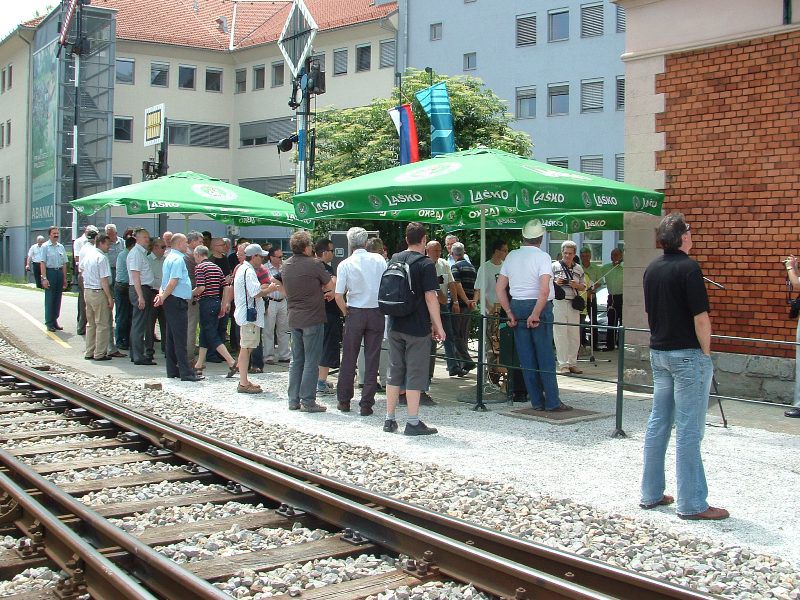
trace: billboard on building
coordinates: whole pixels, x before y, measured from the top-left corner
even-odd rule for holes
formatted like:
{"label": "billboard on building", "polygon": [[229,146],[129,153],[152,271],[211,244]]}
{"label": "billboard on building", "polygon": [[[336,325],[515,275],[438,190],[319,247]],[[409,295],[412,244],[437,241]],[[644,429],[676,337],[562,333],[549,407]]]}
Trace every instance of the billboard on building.
{"label": "billboard on building", "polygon": [[45,229],[56,222],[55,206],[56,202],[56,125],[58,109],[58,59],[56,55],[56,40],[39,49],[33,56],[32,146],[31,225],[32,230]]}

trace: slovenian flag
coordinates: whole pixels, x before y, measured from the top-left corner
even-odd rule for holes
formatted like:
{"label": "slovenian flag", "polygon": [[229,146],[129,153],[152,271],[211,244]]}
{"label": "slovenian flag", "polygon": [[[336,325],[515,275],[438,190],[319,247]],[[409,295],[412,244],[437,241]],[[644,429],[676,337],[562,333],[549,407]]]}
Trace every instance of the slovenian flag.
{"label": "slovenian flag", "polygon": [[400,164],[402,165],[419,161],[418,136],[410,104],[404,104],[388,110],[390,116],[398,132],[400,143]]}

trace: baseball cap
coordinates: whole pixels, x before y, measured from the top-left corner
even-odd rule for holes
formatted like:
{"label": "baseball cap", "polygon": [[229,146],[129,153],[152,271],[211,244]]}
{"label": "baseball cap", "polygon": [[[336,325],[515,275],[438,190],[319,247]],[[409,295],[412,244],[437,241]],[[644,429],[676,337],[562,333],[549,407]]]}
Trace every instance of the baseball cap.
{"label": "baseball cap", "polygon": [[532,219],[526,223],[522,230],[522,237],[526,239],[535,239],[543,236],[546,232],[545,227],[539,219]]}
{"label": "baseball cap", "polygon": [[263,250],[260,245],[256,244],[249,244],[245,249],[245,256],[249,257],[258,256],[267,256],[268,252]]}
{"label": "baseball cap", "polygon": [[93,239],[97,237],[99,233],[99,230],[95,227],[90,225],[86,227],[85,231],[85,235],[87,239]]}

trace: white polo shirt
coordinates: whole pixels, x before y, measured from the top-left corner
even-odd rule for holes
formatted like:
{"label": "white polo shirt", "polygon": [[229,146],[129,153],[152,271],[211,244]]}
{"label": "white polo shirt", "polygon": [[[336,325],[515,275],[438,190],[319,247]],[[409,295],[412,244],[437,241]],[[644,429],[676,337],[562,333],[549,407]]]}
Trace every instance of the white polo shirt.
{"label": "white polo shirt", "polygon": [[31,262],[38,263],[42,261],[42,246],[35,242],[30,248],[27,255]]}
{"label": "white polo shirt", "polygon": [[378,295],[381,278],[387,266],[385,259],[380,254],[367,252],[363,247],[355,250],[353,254],[338,265],[335,293],[343,294],[347,292],[346,302],[348,307],[369,309],[378,307]]}
{"label": "white polo shirt", "polygon": [[539,298],[540,280],[541,275],[549,275],[551,279],[549,288],[548,300],[554,300],[554,290],[552,280],[551,257],[536,246],[523,246],[508,254],[499,273],[509,278],[509,291],[512,298],[516,300],[534,300]]}
{"label": "white polo shirt", "polygon": [[153,287],[155,278],[150,261],[147,258],[147,251],[138,243],[133,246],[128,255],[126,261],[126,265],[128,272],[130,285],[134,285],[134,279],[130,273],[137,270],[140,274],[140,284]]}
{"label": "white polo shirt", "polygon": [[91,244],[86,244],[81,252],[80,265],[83,276],[84,289],[97,290],[102,289],[101,278],[107,277],[109,282],[111,274],[110,267],[106,254]]}

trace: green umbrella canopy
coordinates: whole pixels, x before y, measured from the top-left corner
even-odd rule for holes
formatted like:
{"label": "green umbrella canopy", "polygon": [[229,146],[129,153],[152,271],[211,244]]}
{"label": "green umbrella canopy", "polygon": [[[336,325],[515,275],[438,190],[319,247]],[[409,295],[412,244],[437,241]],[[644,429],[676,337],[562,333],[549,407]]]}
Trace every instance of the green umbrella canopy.
{"label": "green umbrella canopy", "polygon": [[69,202],[82,214],[89,215],[111,206],[124,206],[129,215],[141,215],[165,213],[203,214],[220,221],[233,223],[241,219],[241,225],[272,225],[294,227],[302,227],[308,225],[297,218],[294,208],[290,203],[198,173],[187,171],[151,180],[112,189]]}
{"label": "green umbrella canopy", "polygon": [[303,218],[339,217],[343,215],[358,215],[362,218],[372,218],[365,213],[388,212],[407,209],[458,209],[488,205],[526,211],[554,211],[593,210],[632,211],[660,215],[663,194],[638,188],[616,181],[564,169],[494,149],[477,149],[458,152],[365,175],[297,195],[294,200],[298,215]]}

